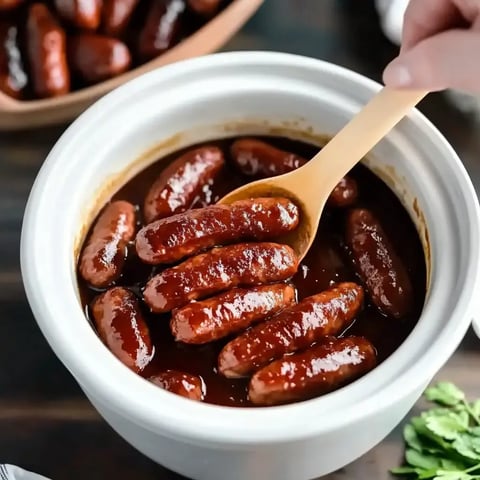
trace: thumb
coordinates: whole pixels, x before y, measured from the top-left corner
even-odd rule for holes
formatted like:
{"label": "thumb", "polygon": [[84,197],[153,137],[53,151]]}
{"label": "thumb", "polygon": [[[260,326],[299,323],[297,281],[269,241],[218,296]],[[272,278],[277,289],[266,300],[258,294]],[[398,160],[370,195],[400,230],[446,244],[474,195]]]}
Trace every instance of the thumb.
{"label": "thumb", "polygon": [[387,66],[383,74],[383,78],[385,85],[398,88],[412,88],[433,91],[454,88],[471,92],[480,92],[480,32],[473,30],[450,30],[423,40],[409,50],[402,53]]}

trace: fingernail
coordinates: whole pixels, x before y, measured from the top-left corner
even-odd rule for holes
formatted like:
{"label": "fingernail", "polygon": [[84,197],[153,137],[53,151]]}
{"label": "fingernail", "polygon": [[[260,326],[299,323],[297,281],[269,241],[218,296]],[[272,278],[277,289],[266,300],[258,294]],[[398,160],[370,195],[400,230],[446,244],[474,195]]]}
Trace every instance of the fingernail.
{"label": "fingernail", "polygon": [[410,86],[412,82],[412,78],[411,74],[409,70],[405,65],[398,63],[392,63],[386,67],[383,76],[384,84],[393,87],[406,87]]}

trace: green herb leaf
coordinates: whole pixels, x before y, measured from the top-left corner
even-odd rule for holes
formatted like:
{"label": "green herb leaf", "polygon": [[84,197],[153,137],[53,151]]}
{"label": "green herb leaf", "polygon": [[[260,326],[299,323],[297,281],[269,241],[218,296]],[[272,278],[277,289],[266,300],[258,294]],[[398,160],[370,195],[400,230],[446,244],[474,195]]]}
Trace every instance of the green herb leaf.
{"label": "green herb leaf", "polygon": [[445,456],[455,456],[455,459],[458,455],[457,453],[452,447],[451,449],[450,445],[448,449],[443,449],[431,446],[425,442],[425,443],[422,447],[422,452],[428,453],[433,455],[438,456],[441,458]]}
{"label": "green herb leaf", "polygon": [[432,469],[436,469],[441,467],[440,460],[436,457],[432,455],[426,454],[421,453],[416,450],[412,449],[406,449],[405,456],[407,463],[413,466],[428,470]]}
{"label": "green herb leaf", "polygon": [[480,399],[478,399],[470,404],[470,407],[472,412],[475,416],[480,417]]}
{"label": "green herb leaf", "polygon": [[480,460],[480,453],[477,451],[480,446],[478,442],[480,440],[469,435],[461,435],[452,443],[452,447],[461,455],[469,459],[476,460]]}
{"label": "green herb leaf", "polygon": [[480,399],[473,402],[468,403],[463,392],[450,382],[441,382],[426,390],[425,396],[437,405],[418,416],[412,417],[404,427],[403,436],[406,445],[405,458],[405,465],[391,470],[392,474],[409,476],[414,480],[480,480]]}
{"label": "green herb leaf", "polygon": [[438,469],[431,469],[429,470],[425,470],[422,472],[417,472],[418,476],[418,480],[431,479],[432,479],[437,475],[438,471]]}
{"label": "green herb leaf", "polygon": [[437,476],[432,480],[471,480],[472,478],[468,473],[460,472],[453,472],[443,471],[439,470]]}
{"label": "green herb leaf", "polygon": [[435,434],[447,440],[454,440],[462,433],[468,430],[469,417],[468,412],[464,411],[460,413],[449,412],[439,415],[434,412],[427,412],[424,416],[426,427]]}
{"label": "green herb leaf", "polygon": [[433,387],[428,388],[425,392],[425,395],[428,400],[443,405],[449,406],[453,406],[465,400],[465,394],[457,387],[453,383],[447,382],[439,382]]}
{"label": "green herb leaf", "polygon": [[406,443],[409,447],[420,452],[422,451],[422,444],[420,439],[415,429],[411,424],[406,424],[403,431],[403,436]]}
{"label": "green herb leaf", "polygon": [[446,458],[442,458],[444,459],[441,459],[441,466],[443,470],[452,471],[461,470],[459,471],[465,470],[468,466],[463,462],[459,460]]}
{"label": "green herb leaf", "polygon": [[474,451],[480,454],[480,438],[477,433],[477,435],[472,434],[471,430],[469,435],[470,441],[470,443]]}
{"label": "green herb leaf", "polygon": [[438,469],[431,469],[427,470],[422,468],[407,466],[401,466],[403,467],[398,467],[390,470],[390,473],[397,475],[404,475],[411,476],[416,473],[416,480],[425,479],[431,479],[437,475]]}
{"label": "green herb leaf", "polygon": [[397,467],[390,470],[390,474],[391,473],[395,475],[404,475],[417,473],[418,469],[413,467],[407,466],[403,466],[401,467]]}
{"label": "green herb leaf", "polygon": [[428,442],[427,445],[434,447],[438,447],[443,450],[447,450],[451,448],[449,443],[448,443],[442,438],[437,435],[433,432],[426,426],[426,422],[425,418],[421,417],[413,417],[410,422],[416,431],[419,436],[423,437],[422,444]]}

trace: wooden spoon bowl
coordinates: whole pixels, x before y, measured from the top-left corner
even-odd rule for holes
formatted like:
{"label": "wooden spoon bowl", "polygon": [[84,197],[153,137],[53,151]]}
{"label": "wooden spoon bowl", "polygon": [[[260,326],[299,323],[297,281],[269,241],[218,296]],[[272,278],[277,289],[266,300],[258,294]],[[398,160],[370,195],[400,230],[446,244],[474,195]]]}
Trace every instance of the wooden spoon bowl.
{"label": "wooden spoon bowl", "polygon": [[315,238],[321,216],[329,195],[340,180],[428,93],[415,90],[396,90],[385,87],[373,97],[311,160],[297,170],[278,176],[253,182],[236,189],[221,199],[218,203],[228,204],[241,199],[270,196],[279,196],[291,199],[301,210],[299,227],[288,235],[277,240],[292,246],[300,260],[304,258]]}

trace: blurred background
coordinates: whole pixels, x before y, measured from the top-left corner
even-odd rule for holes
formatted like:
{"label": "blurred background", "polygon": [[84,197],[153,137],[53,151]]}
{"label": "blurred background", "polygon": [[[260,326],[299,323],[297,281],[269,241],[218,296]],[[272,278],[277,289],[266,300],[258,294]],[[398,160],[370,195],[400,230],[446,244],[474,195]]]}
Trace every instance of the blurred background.
{"label": "blurred background", "polygon": [[[23,212],[28,195],[36,175],[50,149],[68,125],[62,124],[57,126],[13,132],[0,132],[0,366],[0,462],[13,463],[57,480],[103,479],[172,480],[182,478],[159,467],[135,451],[113,432],[91,407],[72,378],[55,357],[37,328],[25,298],[19,268],[19,242]],[[322,59],[341,65],[380,82],[383,67],[396,55],[397,49],[382,33],[373,0],[267,0],[250,21],[221,50],[272,50],[300,54]],[[478,121],[474,114],[463,113],[444,93],[430,94],[420,105],[420,109],[440,130],[456,149],[478,189],[480,185],[480,141]],[[374,450],[345,469],[330,476],[329,480],[388,478],[388,469],[401,463],[403,449],[399,428]],[[478,343],[471,331],[458,351],[438,377],[453,380],[470,395],[480,395],[480,388],[467,372]]]}

